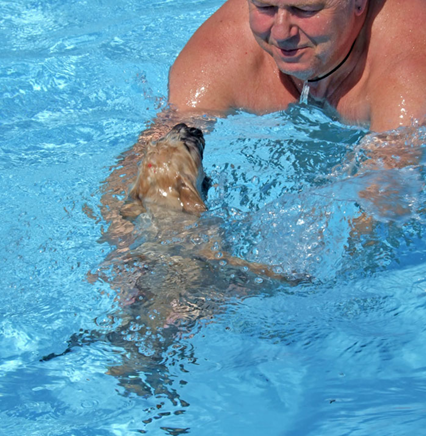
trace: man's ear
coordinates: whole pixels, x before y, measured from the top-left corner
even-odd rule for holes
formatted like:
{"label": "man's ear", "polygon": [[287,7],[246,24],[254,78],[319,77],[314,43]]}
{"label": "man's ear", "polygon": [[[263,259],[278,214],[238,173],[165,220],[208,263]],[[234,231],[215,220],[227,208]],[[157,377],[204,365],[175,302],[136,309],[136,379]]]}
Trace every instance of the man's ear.
{"label": "man's ear", "polygon": [[355,14],[359,16],[363,14],[366,8],[367,4],[369,0],[355,0]]}

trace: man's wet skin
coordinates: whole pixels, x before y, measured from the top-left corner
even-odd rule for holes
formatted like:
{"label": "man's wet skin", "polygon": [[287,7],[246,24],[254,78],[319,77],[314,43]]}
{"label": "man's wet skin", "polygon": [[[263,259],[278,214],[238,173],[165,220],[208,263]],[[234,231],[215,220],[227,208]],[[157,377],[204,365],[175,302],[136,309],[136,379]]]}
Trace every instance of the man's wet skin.
{"label": "man's wet skin", "polygon": [[426,47],[426,29],[422,24],[426,18],[426,4],[420,0],[229,0],[200,27],[182,51],[171,70],[169,102],[182,113],[189,112],[225,114],[237,109],[258,113],[263,113],[286,109],[290,103],[298,102],[304,81],[326,76],[350,53],[348,59],[332,74],[318,81],[309,83],[310,95],[314,102],[332,107],[345,123],[370,125],[373,131],[383,131],[411,124],[412,119],[423,120],[426,110],[426,97],[417,91],[426,85],[426,60],[421,55]]}

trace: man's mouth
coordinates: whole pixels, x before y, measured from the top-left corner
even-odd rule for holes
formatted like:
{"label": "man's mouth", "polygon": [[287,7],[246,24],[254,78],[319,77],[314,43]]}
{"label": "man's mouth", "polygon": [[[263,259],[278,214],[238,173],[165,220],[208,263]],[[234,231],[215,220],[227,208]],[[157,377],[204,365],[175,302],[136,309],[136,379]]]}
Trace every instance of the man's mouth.
{"label": "man's mouth", "polygon": [[301,52],[307,47],[289,48],[283,49],[285,48],[279,48],[278,46],[278,49],[282,55],[287,56],[295,56],[301,54]]}

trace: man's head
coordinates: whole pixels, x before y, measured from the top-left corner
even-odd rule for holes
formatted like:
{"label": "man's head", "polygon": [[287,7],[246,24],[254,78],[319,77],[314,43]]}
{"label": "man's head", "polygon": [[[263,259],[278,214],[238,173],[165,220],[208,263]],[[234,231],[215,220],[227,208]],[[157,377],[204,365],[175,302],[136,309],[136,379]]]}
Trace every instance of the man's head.
{"label": "man's head", "polygon": [[256,39],[262,48],[273,57],[280,71],[303,80],[311,79],[325,74],[333,69],[346,56],[359,33],[364,22],[368,0],[248,0],[250,15],[250,27]]}

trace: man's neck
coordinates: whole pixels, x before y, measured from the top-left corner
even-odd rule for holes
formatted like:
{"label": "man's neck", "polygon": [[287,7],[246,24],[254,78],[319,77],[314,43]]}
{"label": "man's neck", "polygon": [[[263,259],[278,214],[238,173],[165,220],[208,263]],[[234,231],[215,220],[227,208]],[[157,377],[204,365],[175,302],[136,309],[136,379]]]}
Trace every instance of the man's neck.
{"label": "man's neck", "polygon": [[349,80],[355,71],[363,54],[363,43],[362,38],[357,38],[351,47],[347,57],[340,61],[341,65],[329,74],[327,74],[318,80],[302,82],[304,81],[291,77],[299,91],[303,88],[304,82],[309,88],[309,95],[315,100],[319,102],[324,101],[329,101],[336,96],[336,93],[344,93],[352,80]]}
{"label": "man's neck", "polygon": [[313,100],[323,104],[327,101],[332,104],[332,101],[338,101],[357,81],[357,77],[363,68],[363,64],[362,60],[366,53],[368,41],[367,30],[372,8],[369,6],[365,18],[359,33],[355,40],[348,44],[348,50],[330,71],[325,71],[318,76],[308,81],[304,81],[293,76],[289,76],[300,93],[305,83],[309,88],[309,95]]}

